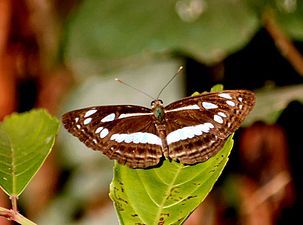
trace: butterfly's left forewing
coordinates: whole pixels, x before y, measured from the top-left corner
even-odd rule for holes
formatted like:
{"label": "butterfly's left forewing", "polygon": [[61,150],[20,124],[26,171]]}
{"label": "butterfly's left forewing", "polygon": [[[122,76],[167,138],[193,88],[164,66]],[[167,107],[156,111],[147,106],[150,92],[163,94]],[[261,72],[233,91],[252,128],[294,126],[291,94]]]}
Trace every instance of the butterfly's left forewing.
{"label": "butterfly's left forewing", "polygon": [[158,137],[154,121],[154,118],[150,109],[144,107],[129,105],[117,105],[115,106],[100,106],[81,109],[69,112],[63,115],[63,123],[66,129],[75,136],[77,137],[89,147],[95,150],[99,150],[111,159],[115,159],[121,164],[125,164],[132,168],[144,168],[156,165],[158,164],[162,155],[162,146],[161,139]]}
{"label": "butterfly's left forewing", "polygon": [[191,97],[174,102],[166,107],[165,106],[166,122],[166,140],[168,145],[169,157],[182,163],[187,164],[193,164],[205,161],[206,160],[218,152],[223,146],[228,136],[234,132],[241,124],[253,107],[255,102],[255,95],[253,92],[244,90],[226,90],[228,91],[206,93],[199,96]]}

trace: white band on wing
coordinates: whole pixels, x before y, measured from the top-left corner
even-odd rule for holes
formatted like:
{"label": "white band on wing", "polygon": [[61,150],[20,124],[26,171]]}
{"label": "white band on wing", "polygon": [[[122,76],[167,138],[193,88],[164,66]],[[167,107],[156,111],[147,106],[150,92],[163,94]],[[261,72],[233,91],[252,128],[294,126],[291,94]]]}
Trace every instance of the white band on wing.
{"label": "white band on wing", "polygon": [[180,129],[178,129],[168,134],[166,140],[167,138],[167,142],[168,146],[169,144],[183,140],[189,139],[195,137],[193,136],[198,136],[203,134],[203,132],[206,133],[208,133],[210,129],[214,128],[214,125],[211,123],[207,122],[202,124],[193,126],[187,126]]}
{"label": "white band on wing", "polygon": [[158,145],[162,146],[162,142],[160,138],[156,135],[151,133],[143,132],[134,132],[136,133],[124,134],[113,134],[110,139],[119,143],[123,142],[128,143],[132,143],[130,142],[137,144],[142,143],[140,144],[145,144],[145,143]]}
{"label": "white band on wing", "polygon": [[118,118],[119,119],[125,118],[128,117],[141,116],[148,115],[152,115],[152,113],[124,113],[126,114],[122,113],[124,114],[120,114]]}
{"label": "white band on wing", "polygon": [[186,106],[173,109],[169,110],[164,110],[167,112],[179,111],[184,110],[196,110],[201,108],[196,104],[193,105],[190,105]]}

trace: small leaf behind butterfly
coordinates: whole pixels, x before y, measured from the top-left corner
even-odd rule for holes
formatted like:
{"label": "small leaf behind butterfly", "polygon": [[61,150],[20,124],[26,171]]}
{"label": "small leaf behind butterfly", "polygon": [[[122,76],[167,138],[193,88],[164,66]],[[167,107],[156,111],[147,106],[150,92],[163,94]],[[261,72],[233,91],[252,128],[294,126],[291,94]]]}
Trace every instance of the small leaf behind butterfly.
{"label": "small leaf behind butterfly", "polygon": [[223,91],[224,88],[222,84],[217,84],[213,86],[210,91],[212,92],[217,91]]}
{"label": "small leaf behind butterfly", "polygon": [[182,224],[190,214],[205,198],[210,191],[220,175],[228,160],[229,155],[233,145],[233,140],[231,135],[227,140],[223,148],[216,155],[205,162],[191,166],[185,166],[179,163],[172,161],[164,160],[163,165],[158,168],[143,170],[145,169],[134,169],[115,163],[114,172],[114,178],[110,187],[110,196],[113,201],[121,224],[146,224],[150,225],[163,224],[173,224],[175,225]]}

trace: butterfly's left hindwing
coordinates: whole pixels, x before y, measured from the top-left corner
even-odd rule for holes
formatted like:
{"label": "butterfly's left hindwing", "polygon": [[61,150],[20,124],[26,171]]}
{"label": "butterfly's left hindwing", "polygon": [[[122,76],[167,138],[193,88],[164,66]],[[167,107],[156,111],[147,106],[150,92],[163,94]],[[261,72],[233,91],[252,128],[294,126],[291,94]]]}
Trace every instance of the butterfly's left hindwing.
{"label": "butterfly's left hindwing", "polygon": [[143,168],[153,166],[159,163],[159,161],[162,156],[162,144],[160,139],[157,135],[157,131],[155,127],[154,118],[150,109],[138,106],[126,105],[128,106],[103,106],[91,107],[73,111],[64,114],[62,120],[65,127],[72,134],[77,137],[89,147],[100,151],[106,155],[111,159],[116,159],[119,163],[128,165],[129,167],[136,168]]}

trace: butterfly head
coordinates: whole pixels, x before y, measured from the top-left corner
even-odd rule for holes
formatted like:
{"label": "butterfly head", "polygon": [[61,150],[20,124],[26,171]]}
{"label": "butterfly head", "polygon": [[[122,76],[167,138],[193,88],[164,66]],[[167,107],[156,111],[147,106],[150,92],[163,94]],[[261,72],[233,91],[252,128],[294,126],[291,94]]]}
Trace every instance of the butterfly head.
{"label": "butterfly head", "polygon": [[160,99],[156,99],[152,101],[151,104],[151,108],[153,109],[157,107],[158,106],[163,106],[163,101]]}

